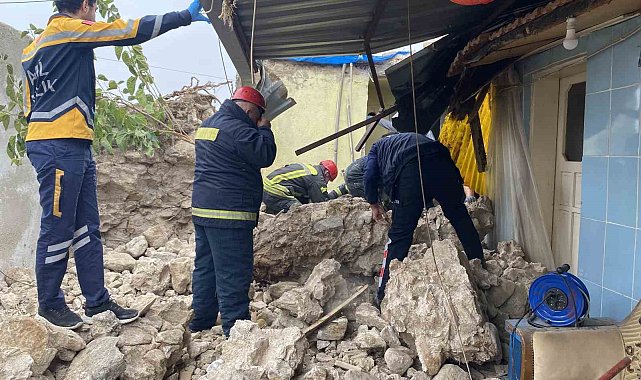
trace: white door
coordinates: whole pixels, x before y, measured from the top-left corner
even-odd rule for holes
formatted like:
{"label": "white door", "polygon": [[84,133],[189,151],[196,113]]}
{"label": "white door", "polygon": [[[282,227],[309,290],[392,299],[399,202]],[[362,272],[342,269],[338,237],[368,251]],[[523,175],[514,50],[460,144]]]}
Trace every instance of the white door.
{"label": "white door", "polygon": [[552,235],[552,248],[556,267],[568,263],[575,274],[578,266],[578,253],[581,205],[581,189],[583,142],[586,86],[586,73],[577,74],[561,78],[559,89],[558,128],[556,156],[556,173],[554,195],[554,211]]}

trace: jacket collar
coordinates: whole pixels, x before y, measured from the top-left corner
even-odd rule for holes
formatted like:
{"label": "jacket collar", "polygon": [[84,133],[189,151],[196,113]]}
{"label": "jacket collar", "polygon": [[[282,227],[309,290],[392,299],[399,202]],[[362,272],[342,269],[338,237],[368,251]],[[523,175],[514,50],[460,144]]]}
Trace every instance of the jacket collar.
{"label": "jacket collar", "polygon": [[242,109],[235,103],[230,99],[224,101],[219,111],[217,112],[222,112],[223,114],[228,115],[247,123],[253,127],[257,128],[257,126]]}
{"label": "jacket collar", "polygon": [[65,13],[55,13],[57,14],[53,14],[49,19],[47,25],[53,21],[54,19],[61,18],[73,18],[72,16]]}

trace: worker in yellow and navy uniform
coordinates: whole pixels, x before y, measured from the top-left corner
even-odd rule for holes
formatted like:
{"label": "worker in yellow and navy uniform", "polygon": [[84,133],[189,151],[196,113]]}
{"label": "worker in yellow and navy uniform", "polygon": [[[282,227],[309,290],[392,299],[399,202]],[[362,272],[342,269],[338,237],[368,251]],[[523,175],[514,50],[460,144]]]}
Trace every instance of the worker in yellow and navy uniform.
{"label": "worker in yellow and navy uniform", "polygon": [[263,189],[260,170],[273,164],[276,156],[276,145],[270,122],[264,116],[266,104],[263,96],[256,90],[250,87],[241,87],[234,92],[231,100],[226,100],[215,115],[204,121],[196,134],[196,157],[192,201],[192,215],[196,237],[196,253],[192,287],[194,317],[189,326],[192,332],[207,330],[213,327],[220,311],[224,334],[228,337],[231,328],[237,320],[249,319],[249,288],[252,280],[253,264],[253,230],[257,224]]}
{"label": "worker in yellow and navy uniform", "polygon": [[56,0],[55,4],[59,12],[51,17],[42,34],[23,51],[22,64],[26,77],[25,93],[28,128],[26,139],[27,154],[37,174],[42,212],[40,236],[38,240],[36,256],[36,273],[39,305],[38,317],[60,327],[75,328],[82,324],[82,319],[68,308],[60,286],[66,271],[69,252],[74,254],[79,282],[86,301],[85,319],[88,323],[94,315],[110,309],[123,324],[138,318],[138,311],[122,308],[113,301],[104,285],[103,257],[96,189],[96,167],[91,148],[94,122],[95,90],[94,48],[109,45],[133,45],[142,43],[168,31],[207,18],[200,14],[200,4],[195,0],[187,10],[128,21],[118,20],[112,23],[96,22],[96,0]]}
{"label": "worker in yellow and navy uniform", "polygon": [[282,211],[288,211],[293,205],[298,204],[317,203],[326,201],[330,199],[327,190],[327,186],[328,182],[335,180],[338,174],[338,169],[334,161],[330,160],[326,160],[317,165],[298,163],[287,165],[274,171],[263,180],[264,189],[263,194],[263,201],[266,206],[266,212],[270,214],[277,214]]}

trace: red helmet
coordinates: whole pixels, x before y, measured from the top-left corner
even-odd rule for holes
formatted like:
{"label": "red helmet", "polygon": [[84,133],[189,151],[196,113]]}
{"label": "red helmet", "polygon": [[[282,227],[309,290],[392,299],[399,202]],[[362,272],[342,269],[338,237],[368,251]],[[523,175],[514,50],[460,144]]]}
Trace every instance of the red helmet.
{"label": "red helmet", "polygon": [[233,94],[231,100],[240,100],[248,102],[253,104],[259,107],[264,111],[266,110],[266,103],[264,98],[262,94],[257,90],[248,86],[244,86],[237,89]]}
{"label": "red helmet", "polygon": [[336,179],[338,175],[338,169],[336,163],[332,160],[325,160],[320,162],[320,163],[324,168],[328,170],[330,177],[330,181],[332,181]]}

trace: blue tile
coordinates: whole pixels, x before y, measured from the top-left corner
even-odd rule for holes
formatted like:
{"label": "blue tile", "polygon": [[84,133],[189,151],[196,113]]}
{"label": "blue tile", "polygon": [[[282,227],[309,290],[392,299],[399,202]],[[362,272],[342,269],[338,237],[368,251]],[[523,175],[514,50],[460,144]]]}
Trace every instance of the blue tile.
{"label": "blue tile", "polygon": [[608,157],[591,157],[587,156],[583,158],[582,171],[582,216],[593,219],[605,221],[606,217],[607,185]]}
{"label": "blue tile", "polygon": [[641,230],[637,230],[637,243],[635,255],[635,266],[634,283],[634,287],[632,297],[635,299],[641,299]]}
{"label": "blue tile", "polygon": [[605,222],[594,221],[594,220],[582,218],[581,221],[579,246],[578,273],[579,276],[599,285],[602,283],[605,234]]}
{"label": "blue tile", "polygon": [[601,317],[601,305],[603,289],[602,286],[595,284],[588,280],[582,278],[582,280],[588,289],[588,293],[590,297],[590,317]]}
{"label": "blue tile", "polygon": [[587,38],[587,50],[588,54],[593,54],[606,46],[612,42],[612,28],[607,28],[591,33]]}
{"label": "blue tile", "polygon": [[604,317],[609,317],[614,319],[620,321],[626,318],[630,311],[630,305],[631,299],[610,291],[607,289],[603,289],[602,304],[602,308],[601,315]]}
{"label": "blue tile", "polygon": [[600,91],[611,89],[612,65],[612,49],[608,49],[588,59],[587,66],[587,79],[586,90],[588,94]]}
{"label": "blue tile", "polygon": [[610,101],[611,91],[594,94],[586,95],[586,105],[584,127],[584,155],[592,155],[597,156],[608,155],[609,151],[609,147],[610,105]]}
{"label": "blue tile", "polygon": [[634,36],[613,47],[612,85],[612,88],[622,87],[641,83],[641,69],[638,65],[639,55],[641,48],[641,31]]}
{"label": "blue tile", "polygon": [[606,224],[606,231],[605,256],[604,263],[603,286],[607,288],[620,293],[628,297],[632,297],[632,287],[634,271],[634,257],[636,230],[634,229],[610,224]]}
{"label": "blue tile", "polygon": [[638,165],[639,160],[635,157],[609,157],[608,182],[608,199],[607,221],[610,222],[636,228],[637,208]]}
{"label": "blue tile", "polygon": [[610,155],[617,156],[637,156],[639,153],[639,117],[641,86],[636,86],[612,91],[611,100],[611,116],[610,139]]}

